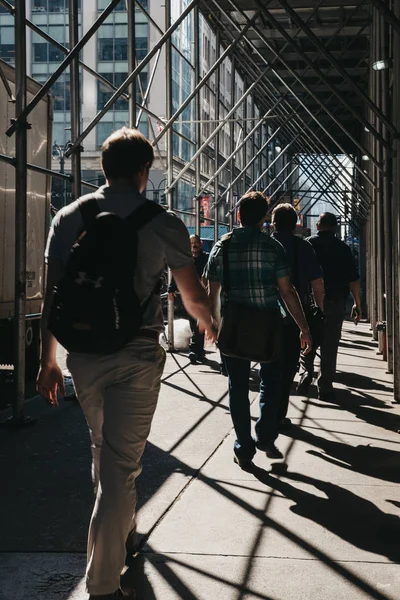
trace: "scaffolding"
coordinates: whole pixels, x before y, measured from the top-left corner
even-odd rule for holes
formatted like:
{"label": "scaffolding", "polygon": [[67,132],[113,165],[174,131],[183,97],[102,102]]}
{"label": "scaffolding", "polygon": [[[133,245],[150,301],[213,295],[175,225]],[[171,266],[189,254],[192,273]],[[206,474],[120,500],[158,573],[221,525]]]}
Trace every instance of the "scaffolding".
{"label": "scaffolding", "polygon": [[[0,156],[1,160],[14,161],[16,172],[15,338],[18,342],[15,349],[16,390],[13,415],[14,421],[22,420],[25,395],[25,326],[26,246],[27,138],[29,134],[29,114],[69,66],[71,98],[71,141],[64,154],[71,159],[71,176],[51,171],[51,175],[72,182],[73,200],[80,196],[82,187],[97,188],[93,183],[81,180],[81,144],[120,97],[129,101],[129,125],[138,126],[142,113],[163,125],[157,132],[152,126],[151,142],[165,164],[165,196],[169,209],[194,216],[196,233],[200,232],[202,195],[213,196],[212,215],[206,218],[217,240],[220,224],[233,225],[233,216],[243,192],[259,189],[271,198],[271,206],[282,201],[296,201],[304,219],[322,197],[335,208],[349,236],[357,236],[364,251],[360,252],[367,312],[374,338],[380,337],[378,323],[387,322],[387,352],[388,370],[394,374],[394,398],[400,402],[399,246],[400,242],[399,188],[400,166],[399,138],[400,0],[315,0],[306,3],[301,0],[182,0],[182,9],[173,20],[170,0],[165,1],[165,24],[161,27],[139,1],[127,0],[129,74],[118,88],[80,59],[82,49],[121,1],[111,0],[80,39],[78,29],[78,0],[68,0],[70,49],[61,44],[26,18],[25,2],[0,2],[15,17],[16,79],[16,118],[5,133],[16,138],[16,157]],[[27,26],[63,52],[64,59],[30,103],[26,103],[26,30]],[[172,62],[173,36],[188,18],[193,19],[193,87],[179,107],[173,105]],[[80,116],[79,69],[86,69],[113,93],[94,119],[82,129]],[[184,123],[184,110],[194,102],[194,153],[185,165],[174,156],[173,135],[179,135],[176,125]],[[165,52],[165,79],[166,101],[164,116],[150,112],[147,101],[161,53]],[[159,37],[139,64],[135,56],[135,8],[147,17],[153,35]],[[200,18],[204,18],[216,35],[215,60],[206,73],[200,72]],[[243,95],[237,93],[233,74],[229,109],[220,110],[221,68],[227,58],[244,83]],[[202,137],[201,92],[213,77],[216,99],[214,118],[208,120],[210,134]],[[174,189],[189,171],[194,181],[194,211],[180,210],[174,199]],[[214,163],[213,176],[206,177],[201,172],[201,158],[204,154]],[[229,156],[220,155],[221,131],[230,136]],[[139,75],[148,64],[152,71],[146,89],[141,87]],[[169,347],[173,348],[173,303],[169,304]],[[220,207],[223,199],[228,206],[222,219]],[[136,86],[141,92],[142,103],[137,104]],[[165,147],[161,152],[160,141],[164,138]],[[234,186],[239,196],[234,203]]]}

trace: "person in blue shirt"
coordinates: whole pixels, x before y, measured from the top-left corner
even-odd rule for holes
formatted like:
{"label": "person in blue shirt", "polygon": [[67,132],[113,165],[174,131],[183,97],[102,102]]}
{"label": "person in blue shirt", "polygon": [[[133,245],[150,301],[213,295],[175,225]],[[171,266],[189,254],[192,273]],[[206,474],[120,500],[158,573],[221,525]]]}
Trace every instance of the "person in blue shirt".
{"label": "person in blue shirt", "polygon": [[[281,243],[285,250],[291,275],[291,280],[298,293],[304,312],[309,323],[311,333],[313,340],[313,345],[318,341],[319,333],[311,316],[317,313],[321,322],[323,317],[324,285],[322,270],[311,244],[305,240],[295,235],[295,231],[298,217],[297,213],[291,204],[283,203],[275,207],[272,214],[272,223],[275,230],[272,237]],[[301,352],[298,326],[287,310],[285,313],[283,333],[283,382],[281,398],[278,415],[278,422],[281,430],[288,428],[291,424],[290,419],[286,417],[287,413],[291,388],[297,369]]]}

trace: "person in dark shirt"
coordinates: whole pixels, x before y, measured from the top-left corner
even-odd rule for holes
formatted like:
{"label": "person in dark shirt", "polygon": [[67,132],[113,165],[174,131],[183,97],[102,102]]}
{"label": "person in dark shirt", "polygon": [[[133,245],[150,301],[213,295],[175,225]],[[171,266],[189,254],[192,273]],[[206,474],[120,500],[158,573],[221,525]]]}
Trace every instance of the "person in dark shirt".
{"label": "person in dark shirt", "polygon": [[[324,274],[325,289],[324,312],[325,318],[324,335],[320,346],[321,360],[320,375],[318,381],[318,390],[319,398],[327,400],[334,399],[333,381],[335,377],[337,354],[345,312],[345,305],[350,290],[354,300],[351,317],[357,324],[362,317],[359,276],[356,265],[349,246],[335,236],[337,228],[337,220],[335,215],[327,212],[321,215],[317,224],[318,233],[308,239],[315,252]],[[299,394],[306,394],[313,379],[314,361],[317,348],[314,344],[312,350],[308,355],[301,358],[301,379],[297,390]]]}
{"label": "person in dark shirt", "polygon": [[[322,270],[311,244],[294,234],[298,217],[297,213],[291,204],[283,203],[274,208],[272,215],[272,221],[275,231],[272,235],[285,249],[291,274],[291,281],[298,294],[310,326],[313,344],[318,337],[313,331],[310,316],[317,308],[322,316],[324,296],[324,286]],[[283,374],[283,384],[280,404],[278,414],[278,421],[280,430],[290,427],[291,421],[286,416],[288,408],[291,387],[297,370],[301,347],[300,348],[299,328],[288,312],[284,318],[283,339],[283,355],[284,359]],[[282,301],[280,306],[284,306]]]}
{"label": "person in dark shirt", "polygon": [[[189,322],[192,333],[192,336],[189,347],[189,359],[192,364],[203,361],[205,356],[204,347],[204,333],[200,333],[197,324],[197,320],[188,315]],[[191,250],[197,273],[204,286],[204,279],[203,275],[206,264],[207,265],[209,254],[202,251],[202,242],[199,236],[195,235],[191,235],[190,238]],[[172,301],[174,295],[177,291],[177,287],[173,278],[168,288],[169,297]]]}

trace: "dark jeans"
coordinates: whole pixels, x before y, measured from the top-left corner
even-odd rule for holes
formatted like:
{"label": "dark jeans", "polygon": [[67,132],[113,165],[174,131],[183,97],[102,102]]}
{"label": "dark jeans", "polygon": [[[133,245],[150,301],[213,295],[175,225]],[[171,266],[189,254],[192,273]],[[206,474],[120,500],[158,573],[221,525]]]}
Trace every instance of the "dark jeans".
{"label": "dark jeans", "polygon": [[345,314],[345,309],[344,300],[340,299],[335,300],[325,299],[324,307],[325,321],[322,341],[319,344],[317,339],[313,344],[311,352],[305,356],[301,355],[301,366],[300,371],[301,375],[306,372],[311,377],[313,377],[314,369],[314,361],[318,347],[320,347],[321,361],[320,375],[318,381],[318,387],[321,392],[328,392],[332,390],[336,372],[336,364],[342,326]]}
{"label": "dark jeans", "polygon": [[288,409],[291,387],[297,370],[301,348],[300,345],[300,332],[298,326],[294,321],[291,321],[283,326],[283,354],[282,377],[282,390],[278,413],[278,424],[286,417]]}
{"label": "dark jeans", "polygon": [[[251,434],[251,422],[249,394],[250,361],[231,357],[225,355],[224,360],[228,374],[229,392],[229,407],[237,439],[234,444],[234,451],[238,458],[245,460],[251,460],[256,452],[255,441]],[[260,414],[255,426],[257,441],[263,444],[273,442],[277,436],[278,423],[277,419],[282,379],[282,366],[280,360],[269,364],[262,364],[259,371],[260,377],[260,394],[259,398]]]}
{"label": "dark jeans", "polygon": [[189,351],[199,356],[204,355],[204,341],[205,335],[199,332],[197,324],[197,320],[189,316],[189,322],[192,333],[192,335],[189,346]]}

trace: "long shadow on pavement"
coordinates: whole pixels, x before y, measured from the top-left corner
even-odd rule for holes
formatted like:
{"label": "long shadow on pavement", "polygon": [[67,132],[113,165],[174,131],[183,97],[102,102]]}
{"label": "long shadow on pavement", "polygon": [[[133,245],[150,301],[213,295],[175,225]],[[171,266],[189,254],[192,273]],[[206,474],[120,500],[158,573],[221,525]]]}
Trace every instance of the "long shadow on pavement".
{"label": "long shadow on pavement", "polygon": [[321,449],[324,453],[312,450],[308,450],[307,452],[337,466],[375,478],[396,483],[400,483],[400,452],[393,451],[384,448],[367,445],[359,445],[355,447],[341,442],[327,440],[326,438],[316,435],[302,428],[294,426],[284,434],[294,439],[302,441]]}
{"label": "long shadow on pavement", "polygon": [[358,548],[387,557],[393,562],[400,562],[400,547],[398,541],[400,537],[400,522],[397,516],[384,513],[371,502],[340,486],[305,475],[282,470],[281,476],[292,481],[312,485],[325,494],[326,499],[295,487],[287,482],[272,476],[263,469],[255,468],[253,473],[257,479],[293,500],[296,504],[290,508],[291,511],[320,525]]}

